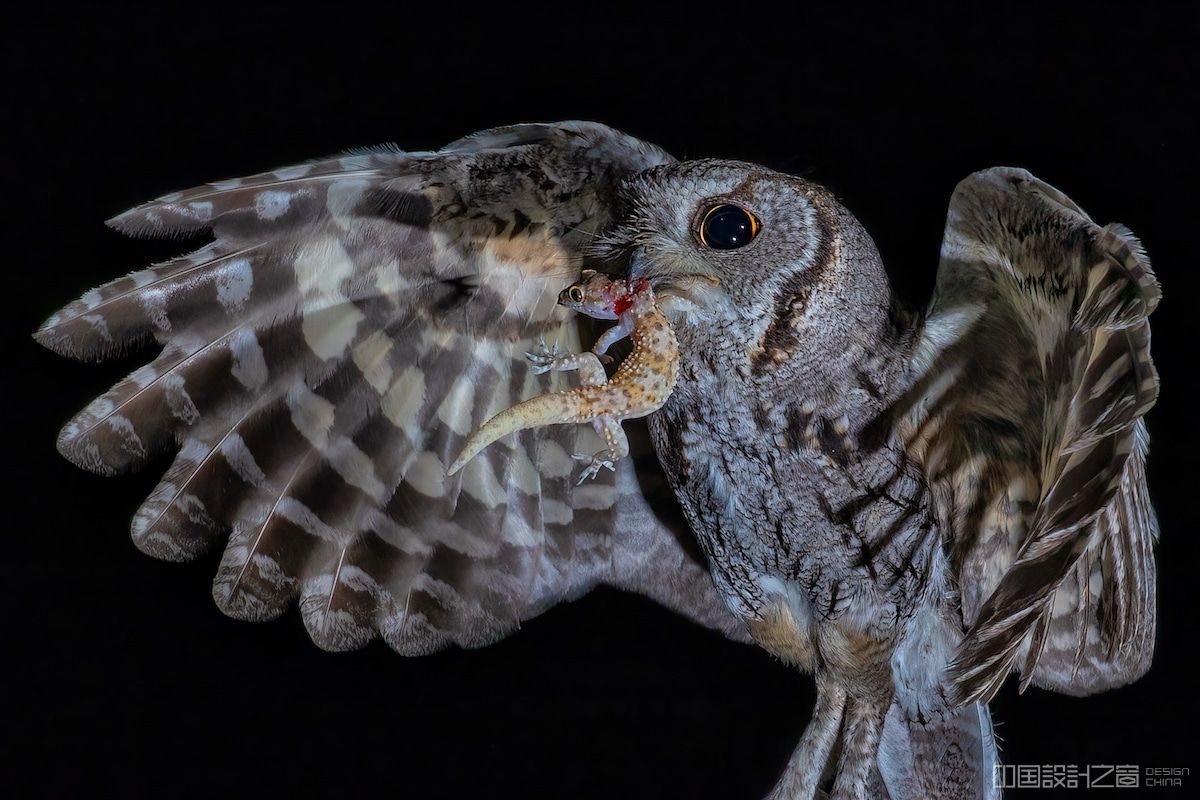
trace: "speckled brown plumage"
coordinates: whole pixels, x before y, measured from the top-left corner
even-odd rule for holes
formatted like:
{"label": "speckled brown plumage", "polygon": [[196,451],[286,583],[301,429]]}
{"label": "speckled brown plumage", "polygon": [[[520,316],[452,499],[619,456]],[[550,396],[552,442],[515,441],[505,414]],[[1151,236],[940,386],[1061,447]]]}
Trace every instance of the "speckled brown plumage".
{"label": "speckled brown plumage", "polygon": [[[657,148],[597,124],[572,122],[485,130],[430,153],[383,148],[173,193],[112,219],[113,227],[136,236],[207,230],[215,240],[195,253],[103,285],[50,317],[35,336],[50,349],[79,359],[105,359],[152,340],[162,351],[65,425],[58,449],[76,464],[104,475],[133,470],[168,449],[176,461],[133,519],[134,544],[157,557],[182,560],[225,546],[212,593],[223,612],[252,621],[274,618],[295,602],[315,643],[330,650],[357,648],[378,635],[403,654],[489,644],[548,607],[603,582],[645,594],[735,638],[749,639],[815,676],[819,697],[812,719],[773,797],[991,798],[996,749],[985,704],[1007,676],[1072,695],[1100,691],[1140,677],[1153,653],[1156,522],[1146,489],[1146,415],[1157,397],[1148,320],[1160,293],[1139,242],[1120,225],[1099,226],[1065,195],[1022,170],[995,168],[967,177],[951,197],[935,297],[923,312],[905,308],[893,297],[873,242],[851,213],[823,187],[749,163],[707,160],[677,162]],[[519,401],[576,388],[571,373],[525,358],[543,337],[576,354],[592,341],[592,326],[555,300],[591,263],[651,282],[678,338],[678,379],[660,411],[627,426],[633,456],[578,487],[572,454],[615,443],[622,429],[556,425],[510,435],[447,479],[445,467],[482,422]],[[716,204],[745,213],[750,234],[716,248],[698,232]],[[650,336],[621,367],[663,374],[665,346]],[[612,401],[656,406],[659,388],[632,381]],[[677,501],[691,531],[670,524]]]}

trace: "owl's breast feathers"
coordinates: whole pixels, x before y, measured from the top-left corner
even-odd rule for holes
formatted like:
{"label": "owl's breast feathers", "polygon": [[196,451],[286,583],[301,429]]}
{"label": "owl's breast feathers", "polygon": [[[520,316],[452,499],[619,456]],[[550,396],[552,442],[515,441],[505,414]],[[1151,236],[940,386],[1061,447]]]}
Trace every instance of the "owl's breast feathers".
{"label": "owl's breast feathers", "polygon": [[[688,360],[678,389],[661,413],[650,419],[657,449],[708,559],[720,591],[763,647],[790,662],[806,666],[823,640],[833,650],[876,651],[883,662],[900,622],[913,613],[920,599],[937,537],[926,486],[919,468],[891,436],[887,403],[900,372],[891,366],[906,354],[900,346],[888,358],[882,342],[872,363],[863,362],[846,377],[843,390],[821,392],[821,397],[765,391],[697,358]],[[870,392],[860,386],[869,379]],[[906,336],[893,341],[907,345]]]}

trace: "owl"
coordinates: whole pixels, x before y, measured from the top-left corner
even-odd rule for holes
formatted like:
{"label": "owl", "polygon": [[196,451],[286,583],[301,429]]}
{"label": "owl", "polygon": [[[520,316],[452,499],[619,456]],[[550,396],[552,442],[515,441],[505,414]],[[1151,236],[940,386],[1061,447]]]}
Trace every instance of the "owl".
{"label": "owl", "polygon": [[[312,640],[327,651],[360,648],[378,636],[403,656],[487,645],[515,631],[523,621],[603,584],[643,594],[705,626],[760,647],[815,677],[818,702],[772,798],[992,798],[997,751],[986,705],[1006,678],[1077,696],[1132,682],[1148,669],[1154,642],[1156,521],[1146,488],[1147,414],[1158,394],[1147,322],[1160,293],[1139,241],[1121,225],[1098,226],[1063,193],[1020,169],[992,168],[963,179],[951,197],[934,296],[924,309],[909,309],[892,294],[872,238],[830,192],[808,181],[736,161],[677,161],[661,149],[594,122],[515,125],[477,133],[435,151],[363,150],[168,195],[111,219],[117,231],[149,237],[208,232],[212,241],[192,253],[100,286],[48,318],[35,338],[73,359],[100,360],[154,341],[158,354],[66,423],[57,448],[77,466],[106,476],[131,471],[167,450],[175,462],[132,519],[132,542],[149,555],[178,562],[224,547],[212,594],[222,612],[242,620],[272,620],[296,603]],[[555,300],[587,268],[648,281],[670,304],[681,356],[677,385],[661,411],[626,425],[634,456],[580,484],[572,454],[598,450],[596,433],[578,424],[543,427],[510,435],[449,477],[446,466],[481,422],[522,399],[572,387],[572,373],[534,371],[524,355],[541,339],[572,353],[592,346],[599,330]]]}

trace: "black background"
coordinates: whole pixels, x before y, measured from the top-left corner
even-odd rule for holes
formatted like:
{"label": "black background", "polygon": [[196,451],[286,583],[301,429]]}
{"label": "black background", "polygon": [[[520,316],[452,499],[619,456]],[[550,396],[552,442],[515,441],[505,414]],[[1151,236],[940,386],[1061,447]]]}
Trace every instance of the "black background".
{"label": "black background", "polygon": [[448,3],[385,15],[333,5],[320,10],[187,7],[187,13],[46,9],[7,26],[5,46],[4,287],[4,487],[17,514],[4,517],[5,646],[5,773],[20,795],[239,796],[252,792],[407,797],[759,797],[770,787],[805,725],[813,697],[811,682],[751,648],[729,643],[639,598],[604,589],[531,622],[518,635],[486,650],[405,660],[378,643],[356,654],[325,655],[310,644],[295,612],[272,624],[250,625],[221,617],[208,594],[217,555],[183,566],[157,563],[135,551],[125,534],[130,516],[164,469],[110,481],[75,470],[53,451],[57,426],[144,358],[95,366],[70,363],[36,347],[29,336],[43,317],[92,286],[181,250],[180,243],[129,241],[102,227],[103,218],[164,192],[392,139],[408,149],[431,148],[471,131],[519,120],[598,119],[661,145],[676,155],[737,157],[805,175],[832,188],[872,233],[901,295],[921,303],[932,285],[947,201],[955,183],[971,171],[995,164],[1024,166],[1065,191],[1100,221],[1120,220],[1142,237],[1166,290],[1153,335],[1164,390],[1148,421],[1154,440],[1149,482],[1162,520],[1159,645],[1154,668],[1136,685],[1082,701],[1007,685],[993,707],[1005,762],[1196,767],[1197,445],[1195,434],[1196,147],[1197,17],[1194,6],[1142,10],[1090,4],[1072,9],[916,11],[889,18],[841,3],[834,10],[719,2],[668,16],[590,6],[587,15],[515,7],[489,19]]}

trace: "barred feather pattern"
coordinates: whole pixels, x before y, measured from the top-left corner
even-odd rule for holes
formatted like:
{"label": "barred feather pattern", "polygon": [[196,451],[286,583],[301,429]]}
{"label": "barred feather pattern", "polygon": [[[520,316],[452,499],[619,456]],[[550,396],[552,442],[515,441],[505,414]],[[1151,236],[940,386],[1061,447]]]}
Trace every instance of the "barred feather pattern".
{"label": "barred feather pattern", "polygon": [[100,474],[139,469],[157,452],[176,451],[174,463],[132,520],[133,542],[159,559],[188,560],[226,541],[213,592],[220,609],[239,619],[269,620],[296,602],[316,644],[332,651],[359,647],[378,635],[403,654],[424,654],[452,644],[473,648],[494,641],[558,601],[577,597],[601,581],[644,593],[704,624],[741,638],[740,627],[718,600],[659,473],[646,474],[646,432],[632,430],[635,457],[590,484],[575,487],[571,453],[599,449],[598,437],[578,425],[527,431],[489,449],[452,480],[444,468],[470,432],[498,410],[536,394],[565,389],[573,379],[563,373],[533,374],[523,357],[540,335],[576,351],[590,334],[554,300],[579,272],[582,248],[607,220],[612,189],[624,174],[670,160],[659,149],[597,124],[565,123],[502,128],[468,137],[436,152],[408,153],[385,147],[176,192],[117,216],[109,224],[133,236],[210,232],[215,240],[191,254],[108,283],[48,318],[35,338],[58,353],[90,361],[110,357],[152,340],[162,347],[157,357],[87,406],[63,428],[57,445],[68,460]]}
{"label": "barred feather pattern", "polygon": [[958,701],[988,701],[1013,667],[1020,671],[1023,682],[1074,694],[1088,694],[1135,680],[1148,668],[1154,633],[1154,544],[1159,529],[1147,495],[1144,466],[1149,441],[1142,418],[1157,398],[1158,380],[1149,352],[1149,316],[1159,300],[1158,284],[1138,241],[1120,225],[1098,226],[1066,196],[1020,169],[993,169],[964,179],[952,196],[937,285],[915,362],[917,378],[902,429],[911,451],[925,466],[955,565],[966,634],[950,670]]}
{"label": "barred feather pattern", "polygon": [[[111,220],[130,235],[212,234],[196,252],[101,286],[47,319],[36,339],[68,357],[103,360],[154,340],[160,352],[64,426],[58,449],[77,465],[105,475],[131,471],[165,450],[176,460],[132,520],[134,544],[156,557],[184,561],[223,543],[213,594],[222,611],[240,619],[269,620],[297,603],[313,641],[330,651],[359,647],[377,636],[405,655],[492,643],[543,610],[603,582],[644,594],[737,640],[753,622],[761,645],[816,672],[820,696],[814,717],[773,796],[814,796],[830,766],[836,795],[988,798],[996,749],[985,704],[1013,668],[1032,684],[1083,695],[1136,679],[1147,668],[1153,644],[1156,522],[1146,489],[1146,414],[1158,395],[1147,321],[1160,296],[1149,263],[1129,230],[1095,224],[1064,195],[1020,169],[991,169],[963,180],[952,197],[935,297],[923,318],[896,308],[873,244],[856,220],[820,188],[740,162],[673,163],[662,150],[591,122],[485,130],[433,152],[364,151],[174,193]],[[541,336],[574,352],[592,343],[593,331],[554,300],[605,247],[682,288],[681,375],[674,411],[652,420],[661,463],[650,453],[647,428],[628,424],[632,457],[580,487],[572,454],[600,449],[590,429],[569,425],[524,431],[488,448],[451,479],[444,470],[471,432],[503,407],[572,385],[570,373],[534,374],[523,356]],[[768,223],[755,248],[714,255],[691,243],[694,215],[714,197],[746,199]],[[671,477],[714,571],[685,527],[665,478]]]}

